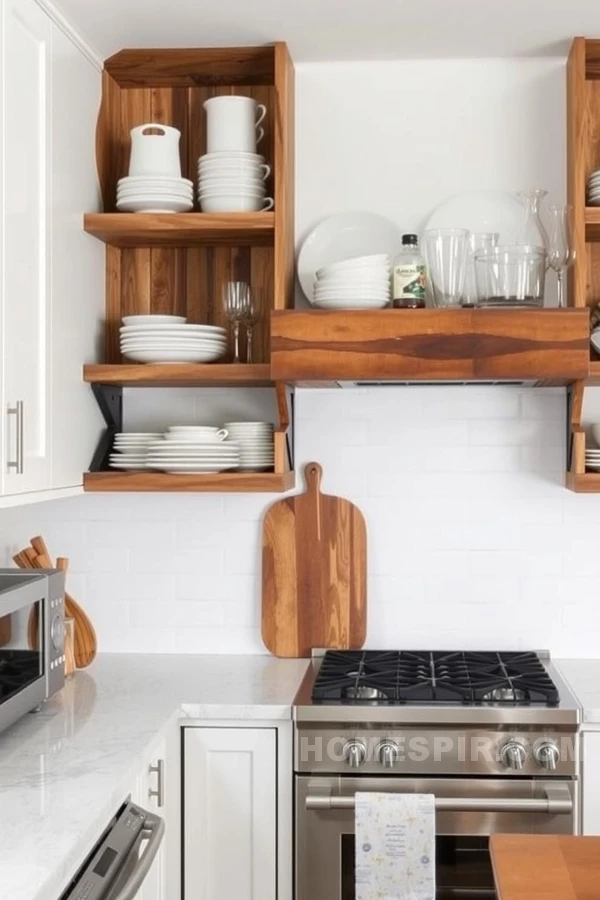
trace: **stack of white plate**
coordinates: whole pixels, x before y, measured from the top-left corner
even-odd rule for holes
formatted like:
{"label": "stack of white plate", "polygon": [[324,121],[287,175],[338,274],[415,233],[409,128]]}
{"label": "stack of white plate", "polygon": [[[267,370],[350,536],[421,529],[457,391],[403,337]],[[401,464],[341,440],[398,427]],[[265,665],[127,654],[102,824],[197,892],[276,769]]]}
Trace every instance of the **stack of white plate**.
{"label": "stack of white plate", "polygon": [[228,432],[229,438],[226,443],[233,441],[240,449],[240,460],[238,469],[248,471],[262,471],[273,468],[274,458],[273,424],[265,422],[226,422],[224,428]]}
{"label": "stack of white plate", "polygon": [[356,257],[331,264],[316,271],[316,280],[313,287],[313,306],[324,309],[372,309],[385,307],[390,302],[390,257],[385,254],[372,254],[374,255]]}
{"label": "stack of white plate", "polygon": [[585,449],[585,462],[586,468],[596,471],[600,471],[600,449]]}
{"label": "stack of white plate", "polygon": [[593,206],[600,205],[600,169],[595,171],[588,177],[587,186],[587,193],[588,191],[587,201],[588,205]]}
{"label": "stack of white plate", "polygon": [[240,461],[240,445],[226,439],[227,433],[217,427],[199,426],[171,426],[161,440],[153,441],[149,447],[146,464],[147,468],[178,474],[209,474],[238,468]]}
{"label": "stack of white plate", "polygon": [[257,211],[270,208],[273,204],[272,199],[264,197],[266,193],[265,180],[271,169],[265,164],[264,157],[258,154],[247,152],[224,151],[211,153],[200,157],[198,163],[198,192],[201,209],[205,212]]}
{"label": "stack of white plate", "polygon": [[110,455],[109,464],[111,468],[127,470],[145,469],[148,448],[151,443],[162,435],[158,433],[130,433],[116,433],[113,446],[113,451]]}
{"label": "stack of white plate", "polygon": [[130,176],[119,179],[117,189],[117,208],[123,212],[146,213],[179,213],[188,211],[193,208],[193,182],[187,179],[168,176],[150,175]]}
{"label": "stack of white plate", "polygon": [[225,355],[227,346],[226,330],[221,327],[205,325],[187,324],[184,317],[152,316],[127,316],[120,330],[120,345],[122,354],[131,360],[147,363],[195,363],[210,362],[221,358]]}

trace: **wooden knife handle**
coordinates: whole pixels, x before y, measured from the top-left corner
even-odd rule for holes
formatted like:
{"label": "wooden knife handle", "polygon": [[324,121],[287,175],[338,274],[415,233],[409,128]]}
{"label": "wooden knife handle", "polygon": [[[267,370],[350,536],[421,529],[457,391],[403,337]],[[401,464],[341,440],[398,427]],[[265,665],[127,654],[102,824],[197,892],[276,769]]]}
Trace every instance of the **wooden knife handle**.
{"label": "wooden knife handle", "polygon": [[306,465],[304,470],[307,492],[315,506],[315,511],[317,540],[321,541],[321,506],[320,499],[321,495],[320,490],[322,474],[322,468],[320,464],[316,462],[311,462]]}

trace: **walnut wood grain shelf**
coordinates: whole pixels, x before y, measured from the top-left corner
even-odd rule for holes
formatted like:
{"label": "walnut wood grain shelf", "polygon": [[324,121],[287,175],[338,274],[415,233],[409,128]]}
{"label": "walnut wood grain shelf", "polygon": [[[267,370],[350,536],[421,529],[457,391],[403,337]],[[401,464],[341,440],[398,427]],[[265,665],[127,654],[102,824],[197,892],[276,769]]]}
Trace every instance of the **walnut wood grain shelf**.
{"label": "walnut wood grain shelf", "polygon": [[587,309],[546,309],[526,310],[490,309],[474,310],[426,309],[420,310],[337,311],[274,311],[271,316],[271,376],[274,380],[301,383],[332,381],[453,381],[526,380],[566,384],[589,375],[589,313]]}
{"label": "walnut wood grain shelf", "polygon": [[84,492],[230,492],[245,493],[250,492],[281,493],[295,487],[295,472],[273,473],[266,472],[252,473],[237,472],[196,475],[182,475],[158,472],[127,472],[112,471],[104,472],[85,473],[83,478]]}
{"label": "walnut wood grain shelf", "polygon": [[243,245],[256,246],[271,246],[274,241],[275,214],[271,212],[233,213],[210,214],[197,212],[172,214],[150,213],[89,213],[84,215],[84,230],[108,245],[121,248],[174,247],[188,247],[200,245],[221,246]]}
{"label": "walnut wood grain shelf", "polygon": [[566,479],[566,486],[572,491],[578,493],[600,493],[600,473],[592,472],[579,473],[567,472]]}
{"label": "walnut wood grain shelf", "polygon": [[593,243],[600,242],[600,207],[586,207],[585,212],[585,234],[586,242]]}
{"label": "walnut wood grain shelf", "polygon": [[83,377],[85,382],[91,383],[120,385],[126,387],[236,387],[272,387],[269,364],[250,364],[216,363],[210,364],[90,364],[83,367]]}

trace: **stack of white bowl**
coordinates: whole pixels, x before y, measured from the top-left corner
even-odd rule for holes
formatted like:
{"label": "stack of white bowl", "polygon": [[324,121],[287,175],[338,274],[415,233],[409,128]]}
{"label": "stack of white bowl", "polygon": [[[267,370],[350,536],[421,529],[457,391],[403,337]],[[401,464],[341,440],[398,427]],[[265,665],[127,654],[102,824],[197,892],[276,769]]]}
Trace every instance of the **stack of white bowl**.
{"label": "stack of white bowl", "polygon": [[127,432],[125,433],[117,433],[114,438],[113,451],[110,455],[109,464],[111,468],[126,470],[143,470],[146,466],[148,448],[152,442],[161,437],[161,433],[141,433]]}
{"label": "stack of white bowl", "polygon": [[161,439],[153,441],[149,447],[146,464],[146,468],[177,474],[209,474],[238,468],[240,463],[240,449],[239,445],[227,439],[227,431],[211,426],[171,426]]}
{"label": "stack of white bowl", "polygon": [[587,201],[588,205],[593,206],[600,205],[600,169],[595,171],[588,177],[587,184]]}
{"label": "stack of white bowl", "polygon": [[390,302],[390,257],[384,253],[357,257],[333,263],[317,270],[312,305],[322,309],[369,309],[382,308]]}
{"label": "stack of white bowl", "polygon": [[119,179],[117,187],[117,208],[123,212],[146,213],[177,213],[189,211],[193,208],[193,182],[181,176],[181,166],[179,152],[180,133],[178,129],[168,126],[152,123],[148,123],[131,129],[131,152],[128,176]]}
{"label": "stack of white bowl", "polygon": [[218,360],[225,355],[227,347],[226,329],[217,326],[188,324],[185,317],[165,315],[137,315],[123,317],[123,325],[120,330],[120,346],[122,355],[136,362],[151,363],[204,363]]}
{"label": "stack of white bowl", "polygon": [[240,460],[238,468],[245,471],[264,471],[274,467],[274,455],[273,424],[266,422],[229,422],[223,425],[229,436],[227,443],[233,440],[240,449]]}
{"label": "stack of white bowl", "polygon": [[260,154],[237,151],[207,153],[198,160],[198,193],[201,209],[205,212],[261,211],[271,209],[274,201],[266,196],[266,188],[265,181],[270,173],[270,168]]}

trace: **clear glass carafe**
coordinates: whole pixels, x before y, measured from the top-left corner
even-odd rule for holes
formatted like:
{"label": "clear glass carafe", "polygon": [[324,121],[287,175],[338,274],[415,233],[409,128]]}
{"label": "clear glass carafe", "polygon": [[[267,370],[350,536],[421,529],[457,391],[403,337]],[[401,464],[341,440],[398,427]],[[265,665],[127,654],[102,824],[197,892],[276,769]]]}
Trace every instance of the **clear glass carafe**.
{"label": "clear glass carafe", "polygon": [[516,241],[517,244],[532,247],[539,247],[548,252],[549,244],[548,235],[541,219],[540,210],[541,202],[548,192],[540,189],[529,191],[519,192],[518,196],[525,208],[524,221]]}

